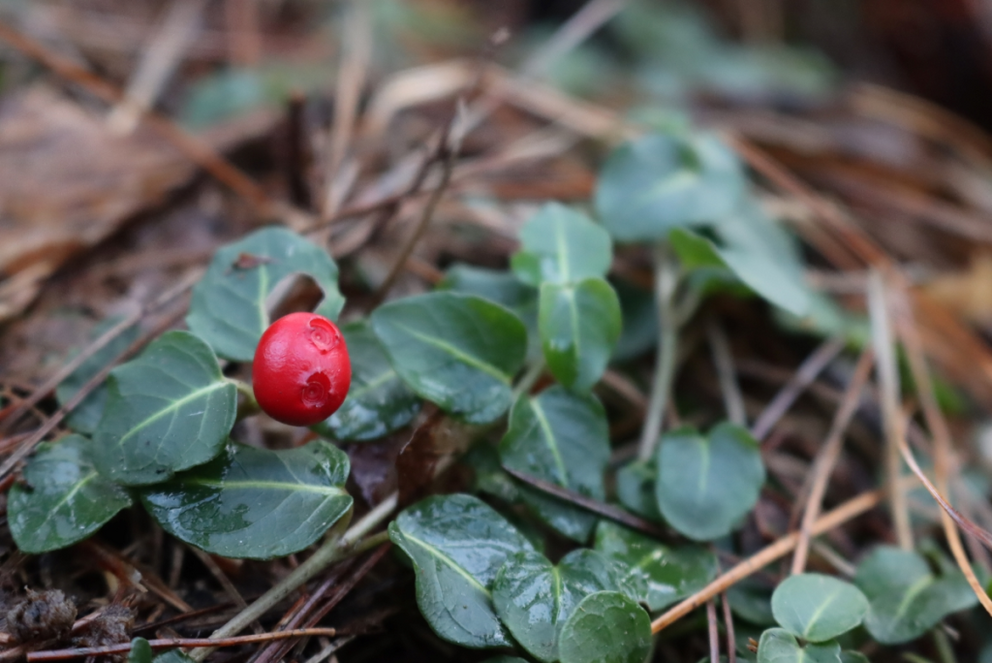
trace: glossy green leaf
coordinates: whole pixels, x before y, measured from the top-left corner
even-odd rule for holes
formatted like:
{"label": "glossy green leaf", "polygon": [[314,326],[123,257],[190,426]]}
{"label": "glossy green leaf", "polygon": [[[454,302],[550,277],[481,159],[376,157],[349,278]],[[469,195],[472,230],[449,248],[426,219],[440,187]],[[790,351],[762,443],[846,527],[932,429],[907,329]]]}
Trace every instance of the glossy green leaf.
{"label": "glossy green leaf", "polygon": [[546,282],[561,284],[571,283],[591,277],[604,277],[608,271],[612,260],[612,242],[608,233],[584,214],[560,204],[551,202],[544,205],[535,215],[530,218],[520,231],[521,250],[511,258],[511,265],[518,278],[525,283],[537,287]]}
{"label": "glossy green leaf", "polygon": [[165,480],[175,472],[209,461],[220,453],[234,424],[236,413],[236,387],[222,375],[217,359],[208,345],[190,332],[172,331],[164,334],[149,345],[137,358],[116,368],[111,372],[108,384],[108,398],[103,417],[94,436],[93,459],[98,471],[109,479],[127,485],[143,485]]}
{"label": "glossy green leaf", "polygon": [[644,663],[651,648],[651,629],[649,616],[641,606],[620,592],[603,591],[589,595],[580,602],[561,630],[559,642],[560,663]]}
{"label": "glossy green leaf", "polygon": [[445,411],[461,417],[470,423],[487,423],[502,415],[511,404],[511,380],[522,366],[526,350],[526,330],[519,318],[502,306],[478,297],[447,292],[436,292],[391,302],[376,310],[371,318],[373,328],[397,373],[419,395],[435,403]]}
{"label": "glossy green leaf", "polygon": [[154,655],[149,643],[145,638],[137,637],[131,641],[131,649],[128,655],[127,663],[152,663]]}
{"label": "glossy green leaf", "polygon": [[179,649],[171,649],[155,656],[153,660],[156,663],[194,663],[195,660],[185,654]]}
{"label": "glossy green leaf", "polygon": [[810,642],[823,642],[831,640],[861,624],[868,609],[868,601],[859,589],[851,584],[830,576],[814,573],[804,573],[791,576],[779,584],[772,597],[772,608],[775,618],[780,625],[797,637]]}
{"label": "glossy green leaf", "polygon": [[313,427],[318,432],[337,440],[356,442],[378,439],[408,424],[420,410],[421,400],[401,381],[368,323],[358,321],[341,326],[350,359],[352,372],[351,383],[347,397],[340,409],[324,422]]}
{"label": "glossy green leaf", "polygon": [[638,578],[646,584],[647,593],[646,602],[652,612],[658,611],[691,595],[703,588],[716,577],[718,569],[717,559],[711,551],[699,546],[671,547],[620,525],[605,520],[600,522],[596,530],[595,549],[619,563],[628,578]]}
{"label": "glossy green leaf", "polygon": [[446,289],[465,294],[475,295],[490,300],[507,308],[521,319],[527,329],[527,362],[533,362],[541,356],[540,339],[538,333],[538,289],[524,284],[510,272],[476,267],[463,264],[456,264],[448,269],[437,289]]}
{"label": "glossy green leaf", "polygon": [[731,607],[735,615],[746,621],[759,626],[773,626],[777,624],[771,609],[771,597],[773,593],[773,588],[753,578],[746,578],[729,589],[726,594]]}
{"label": "glossy green leaf", "polygon": [[334,320],[345,302],[337,287],[338,268],[326,251],[297,234],[280,227],[269,227],[257,231],[234,243],[227,245],[216,252],[205,275],[194,288],[186,321],[190,330],[200,336],[222,357],[237,361],[250,361],[261,336],[270,323],[267,300],[274,290],[290,276],[302,274],[310,277],[323,290],[324,298],[316,312]]}
{"label": "glossy green leaf", "polygon": [[810,290],[805,286],[802,265],[790,236],[770,219],[754,204],[745,204],[739,210],[718,220],[710,229],[718,242],[687,228],[676,228],[670,234],[670,243],[686,269],[725,268],[756,293],[773,304],[795,315],[801,315],[809,308]]}
{"label": "glossy green leaf", "polygon": [[653,461],[633,461],[622,467],[616,473],[616,493],[621,504],[629,510],[649,520],[657,522],[662,520],[655,495],[655,479],[657,472]]}
{"label": "glossy green leaf", "polygon": [[593,277],[572,284],[564,285],[544,283],[540,290],[538,325],[544,356],[550,370],[559,382],[572,389],[586,391],[596,384],[604,372],[621,332],[621,312],[618,298],[612,287],[603,278]]}
{"label": "glossy green leaf", "polygon": [[773,628],[767,630],[763,633],[759,642],[757,659],[758,663],[841,663],[841,650],[839,645],[834,641],[801,645],[791,633],[782,628]]}
{"label": "glossy green leaf", "polygon": [[516,640],[537,659],[550,663],[558,659],[558,637],[565,623],[581,600],[592,593],[602,591],[622,591],[623,580],[620,568],[606,557],[592,550],[580,549],[567,554],[556,567],[542,554],[530,551],[517,553],[509,557],[495,578],[492,588],[493,601],[497,614]]}
{"label": "glossy green leaf", "polygon": [[7,510],[10,529],[18,548],[24,552],[36,554],[66,547],[90,536],[122,509],[131,505],[131,499],[124,489],[98,474],[88,456],[90,441],[78,435],[71,435],[56,442],[41,444],[24,469],[24,483],[16,483],[10,488]]}
{"label": "glossy green leaf", "polygon": [[[106,345],[88,358],[56,388],[56,396],[61,406],[70,400],[85,384],[132,344],[139,337],[140,329],[136,324],[125,329]],[[107,389],[105,381],[88,394],[66,417],[66,424],[74,431],[88,435],[95,431],[102,415],[107,399]],[[120,318],[110,318],[96,325],[90,337],[94,340],[120,322]]]}
{"label": "glossy green leaf", "polygon": [[510,646],[510,637],[494,611],[490,590],[497,573],[509,556],[517,552],[534,550],[528,540],[502,516],[476,497],[459,495],[429,497],[403,511],[389,526],[390,539],[410,558],[416,573],[416,595],[419,608],[433,630],[443,639],[468,647],[477,648]]}
{"label": "glossy green leaf", "polygon": [[[534,398],[521,398],[515,403],[510,415],[508,429],[499,445],[500,459],[504,467],[556,484],[597,500],[605,498],[604,475],[609,459],[609,430],[604,408],[594,396],[573,394],[559,385],[546,390]],[[596,522],[596,516],[522,483],[518,487],[525,502],[532,507],[539,517],[560,533],[579,542],[587,541]]]}
{"label": "glossy green leaf", "polygon": [[869,601],[868,613],[864,621],[865,627],[878,642],[885,644],[897,644],[910,641],[924,634],[948,615],[974,606],[978,601],[960,570],[952,570],[941,576],[934,575],[924,557],[916,553],[889,546],[880,546],[873,551],[859,564],[854,581]]}
{"label": "glossy green leaf", "polygon": [[656,495],[660,511],[667,522],[678,531],[694,540],[709,541],[730,533],[753,507],[756,502],[765,479],[765,471],[757,443],[743,427],[725,423],[714,427],[706,437],[687,427],[663,435],[656,457],[657,472]]}
{"label": "glossy green leaf", "polygon": [[744,195],[746,181],[739,161],[730,149],[714,136],[702,134],[687,137],[666,135],[649,135],[623,145],[611,154],[600,173],[595,194],[595,205],[602,223],[613,237],[621,242],[656,241],[666,240],[672,228],[713,221],[735,209]]}
{"label": "glossy green leaf", "polygon": [[528,663],[526,660],[515,656],[502,655],[502,656],[493,657],[493,658],[486,659],[483,663]]}
{"label": "glossy green leaf", "polygon": [[343,490],[350,468],[347,454],[318,439],[302,447],[275,451],[231,443],[220,457],[209,463],[178,475],[170,481],[145,488],[140,498],[149,512],[167,532],[210,553],[233,558],[269,559],[302,550],[315,542],[352,508],[352,498]]}

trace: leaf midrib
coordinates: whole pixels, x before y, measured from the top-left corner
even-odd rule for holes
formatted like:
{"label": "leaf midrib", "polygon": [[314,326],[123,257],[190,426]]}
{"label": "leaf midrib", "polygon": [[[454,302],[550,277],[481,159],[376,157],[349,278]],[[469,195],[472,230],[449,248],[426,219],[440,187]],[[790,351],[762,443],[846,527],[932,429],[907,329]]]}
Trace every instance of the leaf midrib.
{"label": "leaf midrib", "polygon": [[258,480],[226,481],[201,478],[184,478],[181,483],[187,486],[191,485],[211,488],[232,489],[254,489],[275,491],[308,492],[331,496],[338,495],[347,495],[341,488],[316,486],[311,484]]}
{"label": "leaf midrib", "polygon": [[454,571],[465,579],[488,597],[491,598],[489,590],[476,579],[466,571],[453,559],[448,555],[430,544],[408,533],[401,530],[403,538],[411,541],[419,545],[429,553],[442,561]]}
{"label": "leaf midrib", "polygon": [[211,384],[196,390],[177,400],[172,401],[170,405],[154,413],[134,426],[118,440],[115,446],[119,448],[123,448],[126,441],[138,434],[139,432],[165,416],[179,410],[182,406],[202,396],[208,395],[231,384],[233,389],[233,384],[225,380],[211,383]]}
{"label": "leaf midrib", "polygon": [[419,340],[443,351],[466,364],[482,371],[508,385],[510,384],[512,377],[501,372],[496,368],[472,356],[449,344],[401,323],[393,322],[396,327],[403,330]]}

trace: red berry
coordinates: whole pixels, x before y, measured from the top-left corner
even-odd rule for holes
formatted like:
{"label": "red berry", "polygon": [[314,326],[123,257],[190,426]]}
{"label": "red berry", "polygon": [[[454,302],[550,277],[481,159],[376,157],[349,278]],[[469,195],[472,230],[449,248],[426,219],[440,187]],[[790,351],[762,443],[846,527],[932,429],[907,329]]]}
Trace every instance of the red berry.
{"label": "red berry", "polygon": [[336,325],[322,316],[312,313],[301,312],[287,315],[277,320],[263,333],[255,352],[253,368],[253,388],[255,397],[263,411],[278,421],[292,425],[310,425],[323,421],[336,411],[345,399],[351,382],[351,366],[344,338]]}

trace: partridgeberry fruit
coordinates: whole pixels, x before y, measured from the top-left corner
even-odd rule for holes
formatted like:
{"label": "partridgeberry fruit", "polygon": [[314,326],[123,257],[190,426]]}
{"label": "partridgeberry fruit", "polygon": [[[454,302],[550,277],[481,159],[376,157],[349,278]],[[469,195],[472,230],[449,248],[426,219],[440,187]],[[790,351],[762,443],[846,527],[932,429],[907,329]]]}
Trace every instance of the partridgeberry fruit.
{"label": "partridgeberry fruit", "polygon": [[263,334],[256,349],[253,366],[253,388],[255,397],[262,410],[278,421],[292,425],[310,425],[323,421],[337,410],[345,399],[351,382],[351,365],[344,339],[338,327],[328,319],[313,313],[300,312],[287,315],[275,321]]}

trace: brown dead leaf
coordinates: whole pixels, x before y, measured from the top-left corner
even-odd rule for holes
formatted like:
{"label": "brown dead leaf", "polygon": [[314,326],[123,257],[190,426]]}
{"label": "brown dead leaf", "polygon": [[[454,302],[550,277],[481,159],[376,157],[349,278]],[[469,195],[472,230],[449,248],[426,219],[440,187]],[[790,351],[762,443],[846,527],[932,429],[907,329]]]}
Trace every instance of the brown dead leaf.
{"label": "brown dead leaf", "polygon": [[[103,240],[138,212],[160,203],[172,191],[189,181],[197,171],[187,158],[168,143],[152,133],[140,130],[125,138],[109,133],[103,115],[86,109],[49,88],[38,86],[12,97],[0,107],[0,322],[15,316],[34,300],[42,282],[69,258]],[[212,149],[222,150],[271,127],[271,118],[260,123],[255,117],[252,124],[225,128],[224,132],[202,137]]]}
{"label": "brown dead leaf", "polygon": [[981,325],[992,325],[992,253],[981,252],[974,255],[967,269],[963,271],[946,273],[934,279],[923,288],[932,299],[939,302],[956,314],[973,323]]}

